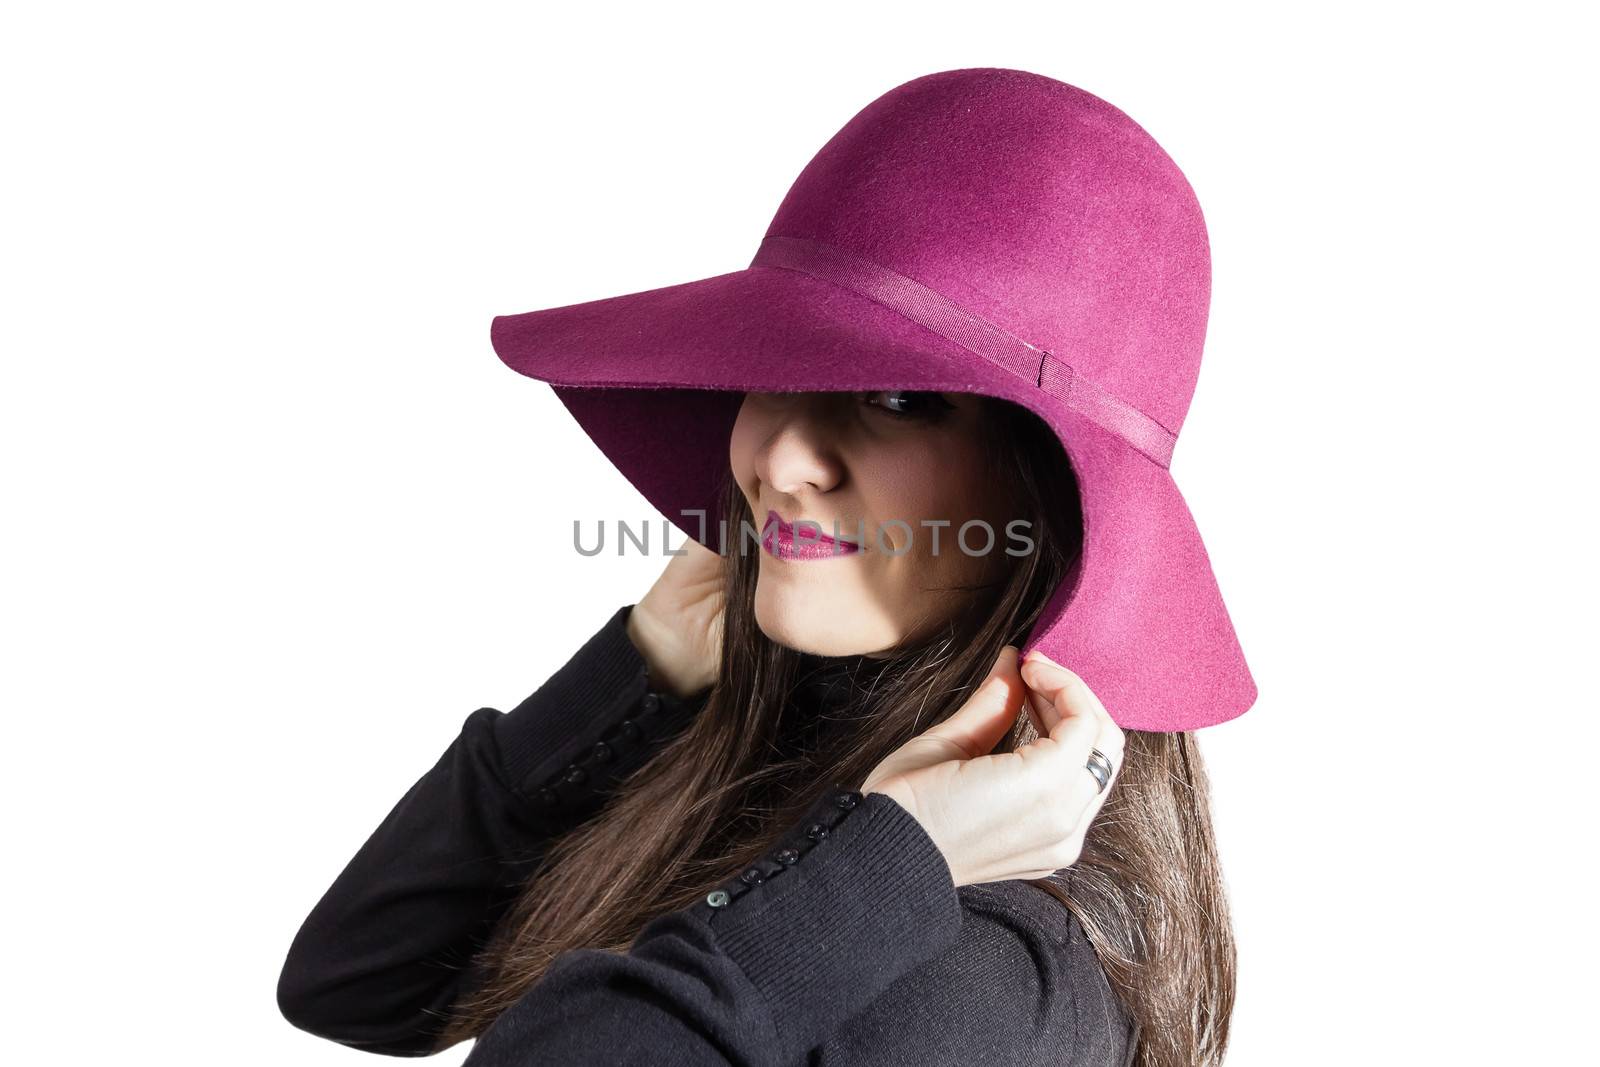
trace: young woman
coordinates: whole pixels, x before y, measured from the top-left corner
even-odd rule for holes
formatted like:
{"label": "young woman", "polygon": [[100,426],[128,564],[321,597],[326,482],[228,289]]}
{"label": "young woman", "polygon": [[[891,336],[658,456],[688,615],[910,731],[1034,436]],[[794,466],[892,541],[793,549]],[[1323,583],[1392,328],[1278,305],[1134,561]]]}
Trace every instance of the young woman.
{"label": "young woman", "polygon": [[[1205,310],[1192,243],[1199,209],[1149,136],[1097,97],[1026,72],[982,68],[931,75],[899,87],[854,118],[797,180],[751,269],[695,283],[495,320],[494,343],[508,364],[550,384],[597,444],[664,513],[712,520],[637,603],[620,608],[553,678],[509,714],[481,708],[356,855],[300,929],[279,982],[279,1005],[297,1026],[358,1048],[418,1056],[476,1037],[468,1063],[1070,1063],[1177,1066],[1220,1062],[1233,998],[1233,945],[1193,729],[1242,713],[1255,694],[1188,513],[1165,467],[1196,373]],[[1038,306],[1004,309],[970,285],[973,247],[991,233],[1077,252],[1063,261],[1008,250],[1045,273],[1016,283]],[[1086,355],[1069,365],[1000,324],[1048,339],[1063,302],[1113,319],[1080,318],[1071,332]],[[1077,193],[1006,232],[1020,190],[1036,181]],[[900,211],[872,249],[823,222]],[[997,185],[995,161],[1018,158],[1020,138],[1050,165]],[[923,213],[953,204],[965,228],[931,227]],[[936,176],[941,196],[905,191]],[[1041,135],[1073,149],[1040,154]],[[945,240],[941,259],[910,255]]]}

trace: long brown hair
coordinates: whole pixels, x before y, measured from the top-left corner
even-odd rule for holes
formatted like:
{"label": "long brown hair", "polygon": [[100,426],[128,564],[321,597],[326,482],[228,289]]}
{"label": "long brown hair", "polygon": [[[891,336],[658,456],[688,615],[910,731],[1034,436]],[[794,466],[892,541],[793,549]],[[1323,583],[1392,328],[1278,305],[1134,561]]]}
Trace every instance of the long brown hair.
{"label": "long brown hair", "polygon": [[[1074,578],[1083,540],[1076,479],[1053,431],[1020,405],[985,397],[991,468],[1010,481],[1016,516],[1027,519],[1035,545],[991,582],[961,591],[970,604],[912,647],[896,649],[868,689],[855,691],[845,709],[830,709],[827,739],[819,742],[786,699],[795,681],[801,654],[766,638],[755,623],[753,603],[759,559],[738,540],[724,547],[725,619],[720,676],[691,724],[626,781],[600,812],[556,842],[473,963],[477,981],[452,1006],[435,1052],[480,1034],[540,978],[558,954],[577,947],[624,952],[650,918],[694,904],[708,886],[738,873],[771,847],[783,830],[802,817],[820,781],[859,784],[889,753],[959,708],[1007,644],[1020,645],[1055,587]],[[1137,1067],[1201,1067],[1222,1062],[1235,987],[1235,949],[1210,819],[1206,773],[1193,734],[1128,731],[1119,778],[1088,832],[1079,861],[1048,878],[1029,880],[1078,916],[1118,997],[1139,1025]],[[721,511],[735,534],[752,521],[745,497],[729,477]],[[995,752],[1009,751],[1037,736],[1025,712]]]}

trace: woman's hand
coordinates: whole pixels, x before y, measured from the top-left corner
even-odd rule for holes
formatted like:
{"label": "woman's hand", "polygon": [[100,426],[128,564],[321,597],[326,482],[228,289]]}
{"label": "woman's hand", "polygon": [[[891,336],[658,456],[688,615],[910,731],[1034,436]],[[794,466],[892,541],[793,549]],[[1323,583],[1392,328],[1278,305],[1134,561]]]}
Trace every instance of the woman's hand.
{"label": "woman's hand", "polygon": [[[876,767],[859,791],[887,793],[916,817],[946,858],[956,885],[1044,877],[1078,861],[1088,826],[1114,785],[1124,750],[1124,734],[1081,678],[1035,651],[1018,667],[1016,647],[1007,644],[986,679],[957,713],[907,743]],[[1025,700],[1041,737],[1009,753],[989,754],[1013,725]],[[1085,765],[1092,749],[1098,749],[1111,763],[1114,775],[1103,793]]]}
{"label": "woman's hand", "polygon": [[652,684],[679,698],[687,698],[713,685],[720,664],[724,606],[723,561],[718,553],[689,538],[680,555],[674,555],[645,596],[633,606],[627,619],[627,633],[646,661]]}

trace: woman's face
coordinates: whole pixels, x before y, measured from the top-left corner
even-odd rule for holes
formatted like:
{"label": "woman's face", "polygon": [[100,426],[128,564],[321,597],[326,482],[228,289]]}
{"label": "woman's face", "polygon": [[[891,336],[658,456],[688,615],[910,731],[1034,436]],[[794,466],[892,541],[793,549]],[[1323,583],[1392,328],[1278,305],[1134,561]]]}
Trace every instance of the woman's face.
{"label": "woman's face", "polygon": [[[995,581],[1011,558],[997,472],[985,468],[982,434],[983,398],[970,394],[889,390],[876,392],[746,393],[729,442],[732,471],[749,504],[755,531],[728,531],[727,551],[758,552],[760,562],[755,601],[756,620],[768,638],[796,650],[822,655],[876,653],[927,634],[970,602],[976,584]],[[957,533],[972,520],[988,524],[968,527],[963,551]]]}

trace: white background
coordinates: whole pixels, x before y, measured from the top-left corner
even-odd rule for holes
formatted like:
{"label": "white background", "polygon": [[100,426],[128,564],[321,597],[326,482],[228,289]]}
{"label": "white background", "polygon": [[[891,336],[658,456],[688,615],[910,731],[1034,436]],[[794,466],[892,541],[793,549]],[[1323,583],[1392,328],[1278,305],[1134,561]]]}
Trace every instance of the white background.
{"label": "white background", "polygon": [[664,558],[580,558],[569,549],[571,515],[653,515],[540,384],[506,369],[487,343],[491,317],[696,279],[745,267],[790,181],[836,129],[875,97],[913,76],[961,66],[1017,66],[1079,85],[1129,112],[1178,160],[1200,197],[1212,238],[1215,289],[1205,364],[1172,468],[1197,518],[1262,695],[1248,715],[1202,733],[1241,955],[1231,1065],[1539,1062],[1577,1047],[1593,1007],[1593,769],[1595,268],[1592,54],[1554,4],[1487,13],[1459,6],[949,5],[922,3],[539,8],[532,4],[84,4],[13,7],[0,34],[4,105],[3,344],[6,945],[7,1061],[358,1064],[371,1057],[296,1031],[276,1011],[274,982],[297,925],[358,846],[480,705],[508,709],[539,684],[619,605],[638,600]]}

